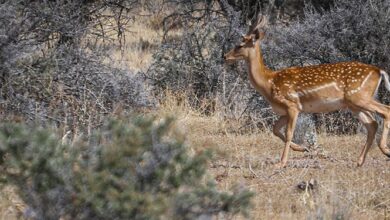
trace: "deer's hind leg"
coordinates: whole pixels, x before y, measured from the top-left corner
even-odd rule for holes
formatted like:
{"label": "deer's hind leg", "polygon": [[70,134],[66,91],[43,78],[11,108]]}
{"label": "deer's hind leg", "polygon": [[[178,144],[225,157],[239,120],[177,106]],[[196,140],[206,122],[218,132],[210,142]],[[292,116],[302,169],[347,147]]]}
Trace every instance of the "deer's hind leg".
{"label": "deer's hind leg", "polygon": [[[286,138],[284,134],[282,133],[281,129],[285,126],[286,126],[288,121],[288,117],[286,116],[281,116],[275,123],[273,127],[273,131],[274,135],[278,137],[284,142],[286,142]],[[291,141],[290,147],[292,150],[300,152],[304,152],[308,151],[307,148],[301,146],[292,142]]]}
{"label": "deer's hind leg", "polygon": [[383,130],[380,141],[379,141],[378,145],[383,154],[390,158],[390,150],[387,146],[387,142],[388,134],[390,127],[390,106],[385,105],[377,102],[376,101],[371,104],[377,109],[377,111],[383,118]]}
{"label": "deer's hind leg", "polygon": [[390,106],[388,106],[378,102],[375,100],[371,98],[367,100],[368,99],[362,98],[358,98],[354,100],[353,99],[353,104],[357,106],[359,108],[370,112],[375,113],[375,112],[379,114],[383,117],[383,130],[381,138],[379,142],[379,147],[383,154],[389,157],[390,157],[390,150],[387,146],[387,138],[390,127]]}
{"label": "deer's hind leg", "polygon": [[358,118],[360,122],[364,125],[367,131],[367,137],[366,142],[363,148],[359,157],[357,165],[362,166],[365,160],[368,151],[371,147],[375,138],[375,135],[377,131],[378,125],[373,116],[370,112],[364,111],[354,111],[354,113]]}

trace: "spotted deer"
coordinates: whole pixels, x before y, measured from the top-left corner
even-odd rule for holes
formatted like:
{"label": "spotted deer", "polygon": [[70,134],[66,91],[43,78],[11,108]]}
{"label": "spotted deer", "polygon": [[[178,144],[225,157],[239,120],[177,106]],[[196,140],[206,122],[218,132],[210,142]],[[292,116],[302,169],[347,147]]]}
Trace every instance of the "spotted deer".
{"label": "spotted deer", "polygon": [[[386,156],[390,157],[390,150],[387,146],[387,137],[390,126],[390,106],[379,103],[374,97],[382,80],[384,81],[386,89],[390,91],[389,77],[386,72],[375,66],[358,62],[346,62],[299,67],[291,67],[275,71],[269,69],[264,63],[260,43],[264,36],[262,29],[266,26],[266,20],[259,16],[257,20],[249,29],[248,33],[242,37],[242,42],[224,56],[226,61],[231,62],[238,60],[245,60],[248,66],[250,83],[270,104],[274,112],[281,116],[274,125],[273,133],[286,143],[278,167],[285,167],[287,163],[289,150],[304,152],[307,149],[292,142],[293,135],[299,112],[314,113],[321,113],[344,109],[349,109],[367,129],[367,139],[358,159],[357,165],[362,167],[368,151],[372,145],[377,131],[378,125],[373,116],[375,112],[384,118],[382,135],[378,144],[380,149]],[[284,135],[280,129],[287,125],[286,131]]]}

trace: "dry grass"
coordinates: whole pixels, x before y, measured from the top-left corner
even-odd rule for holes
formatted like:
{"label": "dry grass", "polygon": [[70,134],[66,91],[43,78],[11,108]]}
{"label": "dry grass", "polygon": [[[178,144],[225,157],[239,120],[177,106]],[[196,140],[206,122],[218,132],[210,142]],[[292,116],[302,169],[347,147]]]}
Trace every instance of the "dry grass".
{"label": "dry grass", "polygon": [[0,191],[0,220],[9,220],[20,219],[21,216],[25,208],[25,206],[23,203],[16,194],[14,188],[7,186]]}
{"label": "dry grass", "polygon": [[[319,134],[319,144],[324,151],[320,154],[291,152],[288,168],[280,170],[274,168],[274,164],[278,162],[283,144],[268,131],[241,135],[234,133],[234,128],[240,127],[240,122],[230,122],[222,119],[215,115],[206,117],[201,115],[196,111],[190,110],[185,102],[177,102],[172,97],[158,109],[157,115],[175,115],[179,129],[186,133],[189,145],[196,151],[212,147],[217,153],[215,158],[210,164],[209,171],[216,180],[221,189],[229,189],[236,184],[244,184],[256,193],[251,219],[390,219],[390,160],[385,157],[376,146],[372,148],[364,166],[360,168],[356,168],[356,162],[365,138],[363,134],[351,136],[339,136]],[[316,183],[312,185],[306,183],[311,181]],[[305,191],[305,184],[309,185]],[[303,189],[298,189],[299,184]]]}
{"label": "dry grass", "polygon": [[[128,67],[131,71],[144,71],[148,68],[152,61],[154,52],[155,53],[162,41],[164,33],[162,26],[163,19],[168,12],[169,14],[169,9],[164,9],[152,15],[151,12],[145,11],[139,12],[139,15],[135,21],[125,26],[123,47],[121,49],[118,41],[116,46],[117,46],[116,50],[113,50],[111,58],[115,63],[115,65],[124,66]],[[179,30],[168,32],[167,39],[176,38],[183,33]]]}
{"label": "dry grass", "polygon": [[[319,141],[328,152],[329,157],[322,157],[299,153],[292,153],[287,169],[277,170],[272,166],[277,162],[282,149],[282,143],[269,133],[259,133],[244,136],[228,135],[223,135],[211,137],[200,136],[206,142],[211,139],[215,142],[218,149],[226,152],[226,156],[217,158],[210,167],[210,171],[216,178],[222,188],[230,188],[237,180],[251,188],[256,194],[254,209],[252,215],[255,219],[262,217],[266,219],[299,219],[320,216],[326,219],[383,219],[390,206],[390,180],[389,161],[376,149],[372,150],[364,167],[358,169],[355,164],[363,141],[363,136],[331,137],[322,134]],[[318,184],[313,191],[298,190],[297,185],[304,181],[309,181],[313,178]]]}
{"label": "dry grass", "polygon": [[153,53],[161,42],[162,36],[162,30],[154,30],[150,27],[148,23],[144,22],[138,22],[134,23],[126,29],[125,37],[126,43],[124,47],[122,52],[119,48],[112,53],[112,59],[118,63],[116,64],[126,65],[130,69],[136,71],[140,70],[144,70],[151,62]]}

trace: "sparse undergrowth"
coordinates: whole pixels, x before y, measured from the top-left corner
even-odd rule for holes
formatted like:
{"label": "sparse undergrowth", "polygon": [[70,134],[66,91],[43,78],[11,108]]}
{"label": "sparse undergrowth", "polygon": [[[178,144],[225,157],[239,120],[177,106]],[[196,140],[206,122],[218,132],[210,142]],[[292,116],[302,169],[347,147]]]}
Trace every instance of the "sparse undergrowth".
{"label": "sparse undergrowth", "polygon": [[[271,131],[255,129],[244,133],[237,132],[245,123],[238,121],[229,121],[216,114],[208,116],[204,116],[197,111],[191,110],[185,102],[177,105],[177,101],[165,103],[155,114],[162,115],[175,112],[178,126],[188,134],[187,139],[195,151],[201,151],[211,146],[217,154],[208,169],[213,175],[221,189],[228,189],[238,181],[246,185],[255,193],[254,206],[251,212],[251,219],[383,219],[389,215],[390,199],[390,172],[388,168],[390,160],[381,153],[377,146],[373,146],[368,154],[366,163],[360,169],[356,165],[359,154],[365,142],[364,134],[348,135],[338,135],[322,133],[318,135],[317,147],[310,152],[306,153],[292,152],[287,168],[279,171],[273,167],[279,161],[283,146],[283,142],[273,135]],[[317,183],[312,187],[300,187],[311,180]]]}

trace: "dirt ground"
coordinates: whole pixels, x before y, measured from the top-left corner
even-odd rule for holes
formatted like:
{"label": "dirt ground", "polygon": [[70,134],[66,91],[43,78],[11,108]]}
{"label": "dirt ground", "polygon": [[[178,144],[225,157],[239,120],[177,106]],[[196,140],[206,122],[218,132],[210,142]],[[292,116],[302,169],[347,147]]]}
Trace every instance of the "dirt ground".
{"label": "dirt ground", "polygon": [[322,134],[318,134],[318,146],[307,153],[291,152],[288,166],[282,170],[274,167],[279,160],[284,144],[269,131],[254,132],[249,134],[234,134],[236,124],[227,122],[216,116],[205,117],[184,109],[169,109],[165,113],[174,112],[178,119],[178,125],[187,135],[189,145],[196,151],[211,147],[217,154],[210,164],[209,172],[215,179],[221,189],[230,189],[236,185],[243,185],[251,189],[255,194],[250,219],[390,219],[390,159],[381,153],[377,145],[373,146],[369,152],[364,167],[357,167],[357,160],[366,138],[364,134],[359,134],[351,136],[341,136]]}

